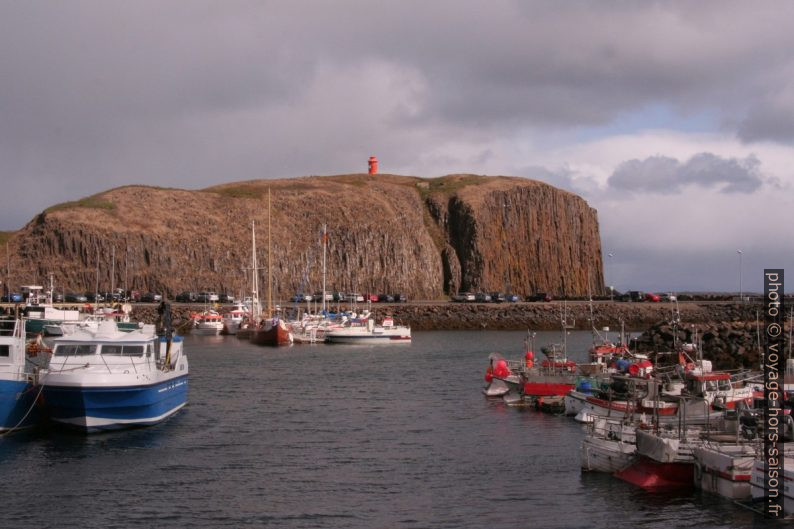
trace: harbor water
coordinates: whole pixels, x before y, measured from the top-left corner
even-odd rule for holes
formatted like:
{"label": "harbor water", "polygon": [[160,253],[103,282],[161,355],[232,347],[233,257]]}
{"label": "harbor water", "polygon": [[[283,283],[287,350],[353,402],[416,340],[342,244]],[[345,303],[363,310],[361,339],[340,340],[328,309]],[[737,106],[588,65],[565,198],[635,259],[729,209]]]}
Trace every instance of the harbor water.
{"label": "harbor water", "polygon": [[[258,347],[232,337],[187,336],[185,346],[190,362],[189,404],[179,414],[159,426],[88,436],[44,428],[0,438],[0,469],[3,506],[0,526],[11,528],[79,527],[88,528],[164,527],[391,528],[678,528],[744,528],[764,525],[764,520],[724,499],[698,492],[654,496],[612,477],[580,472],[579,448],[585,429],[570,418],[507,407],[500,401],[489,401],[480,394],[489,352],[500,352],[507,358],[522,359],[524,332],[461,331],[457,332],[414,332],[413,343],[390,346],[299,345],[275,349]],[[584,361],[591,341],[590,333],[572,332],[567,344],[573,360]],[[559,338],[559,333],[538,333],[535,350]]]}

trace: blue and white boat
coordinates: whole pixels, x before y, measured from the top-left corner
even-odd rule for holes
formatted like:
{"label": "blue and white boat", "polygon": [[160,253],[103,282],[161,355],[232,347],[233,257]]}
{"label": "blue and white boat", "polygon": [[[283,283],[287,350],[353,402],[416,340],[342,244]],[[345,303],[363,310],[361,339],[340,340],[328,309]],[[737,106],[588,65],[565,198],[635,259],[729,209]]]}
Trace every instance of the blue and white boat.
{"label": "blue and white boat", "polygon": [[0,324],[0,432],[18,429],[34,425],[38,420],[38,410],[35,406],[35,402],[37,393],[32,383],[33,378],[32,365],[27,361],[26,348],[26,340],[23,320],[3,320]]}
{"label": "blue and white boat", "polygon": [[88,432],[151,425],[165,420],[186,405],[188,389],[188,360],[183,351],[182,337],[175,336],[171,339],[155,334],[154,325],[145,325],[140,329],[129,332],[120,331],[114,321],[102,321],[97,328],[79,329],[70,335],[55,339],[53,352],[48,369],[40,371],[39,382],[43,388],[44,407],[51,421]]}

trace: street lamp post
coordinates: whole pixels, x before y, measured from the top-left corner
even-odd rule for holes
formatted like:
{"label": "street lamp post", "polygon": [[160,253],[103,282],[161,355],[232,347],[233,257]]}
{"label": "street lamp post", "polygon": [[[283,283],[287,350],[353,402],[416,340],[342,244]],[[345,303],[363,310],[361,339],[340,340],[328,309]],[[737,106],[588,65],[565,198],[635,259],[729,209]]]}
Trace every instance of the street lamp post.
{"label": "street lamp post", "polygon": [[740,249],[736,249],[739,259],[739,296],[740,302],[744,303],[743,302],[743,298],[742,277],[742,252]]}
{"label": "street lamp post", "polygon": [[[610,292],[610,301],[613,302],[614,286],[610,284],[609,288]],[[609,268],[610,272],[612,267],[611,263],[613,255],[613,253],[608,253],[608,258]],[[611,277],[609,273],[608,274],[608,283]]]}

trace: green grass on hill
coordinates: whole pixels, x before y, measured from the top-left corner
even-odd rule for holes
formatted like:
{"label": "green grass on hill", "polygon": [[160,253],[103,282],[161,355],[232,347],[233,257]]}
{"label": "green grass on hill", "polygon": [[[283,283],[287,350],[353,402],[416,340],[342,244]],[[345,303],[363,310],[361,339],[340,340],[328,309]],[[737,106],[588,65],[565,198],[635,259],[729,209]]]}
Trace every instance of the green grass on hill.
{"label": "green grass on hill", "polygon": [[266,193],[266,188],[261,186],[246,184],[231,186],[220,188],[213,188],[205,190],[206,191],[232,198],[238,198],[261,199]]}
{"label": "green grass on hill", "polygon": [[442,194],[450,196],[464,188],[471,185],[477,185],[487,181],[489,177],[480,175],[456,175],[452,176],[445,176],[434,178],[426,179],[422,182],[417,187],[423,199],[432,194]]}
{"label": "green grass on hill", "polygon": [[116,209],[116,205],[112,202],[104,198],[104,193],[101,193],[87,197],[74,201],[66,202],[52,206],[46,209],[44,213],[50,213],[56,211],[77,208],[88,208],[105,210],[111,212]]}

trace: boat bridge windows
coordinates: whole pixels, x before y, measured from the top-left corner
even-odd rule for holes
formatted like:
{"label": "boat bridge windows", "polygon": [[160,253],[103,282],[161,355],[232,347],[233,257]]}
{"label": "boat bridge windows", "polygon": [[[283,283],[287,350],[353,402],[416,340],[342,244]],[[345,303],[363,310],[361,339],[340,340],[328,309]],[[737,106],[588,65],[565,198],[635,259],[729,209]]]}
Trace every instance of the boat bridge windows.
{"label": "boat bridge windows", "polygon": [[10,346],[7,344],[4,344],[0,345],[0,357],[4,358],[8,358],[10,355]]}
{"label": "boat bridge windows", "polygon": [[138,357],[142,357],[144,352],[145,346],[141,344],[133,345],[125,344],[123,345],[103,345],[101,349],[101,354],[105,355]]}
{"label": "boat bridge windows", "polygon": [[65,344],[63,345],[57,345],[53,353],[54,356],[85,356],[94,355],[97,350],[97,344]]}

